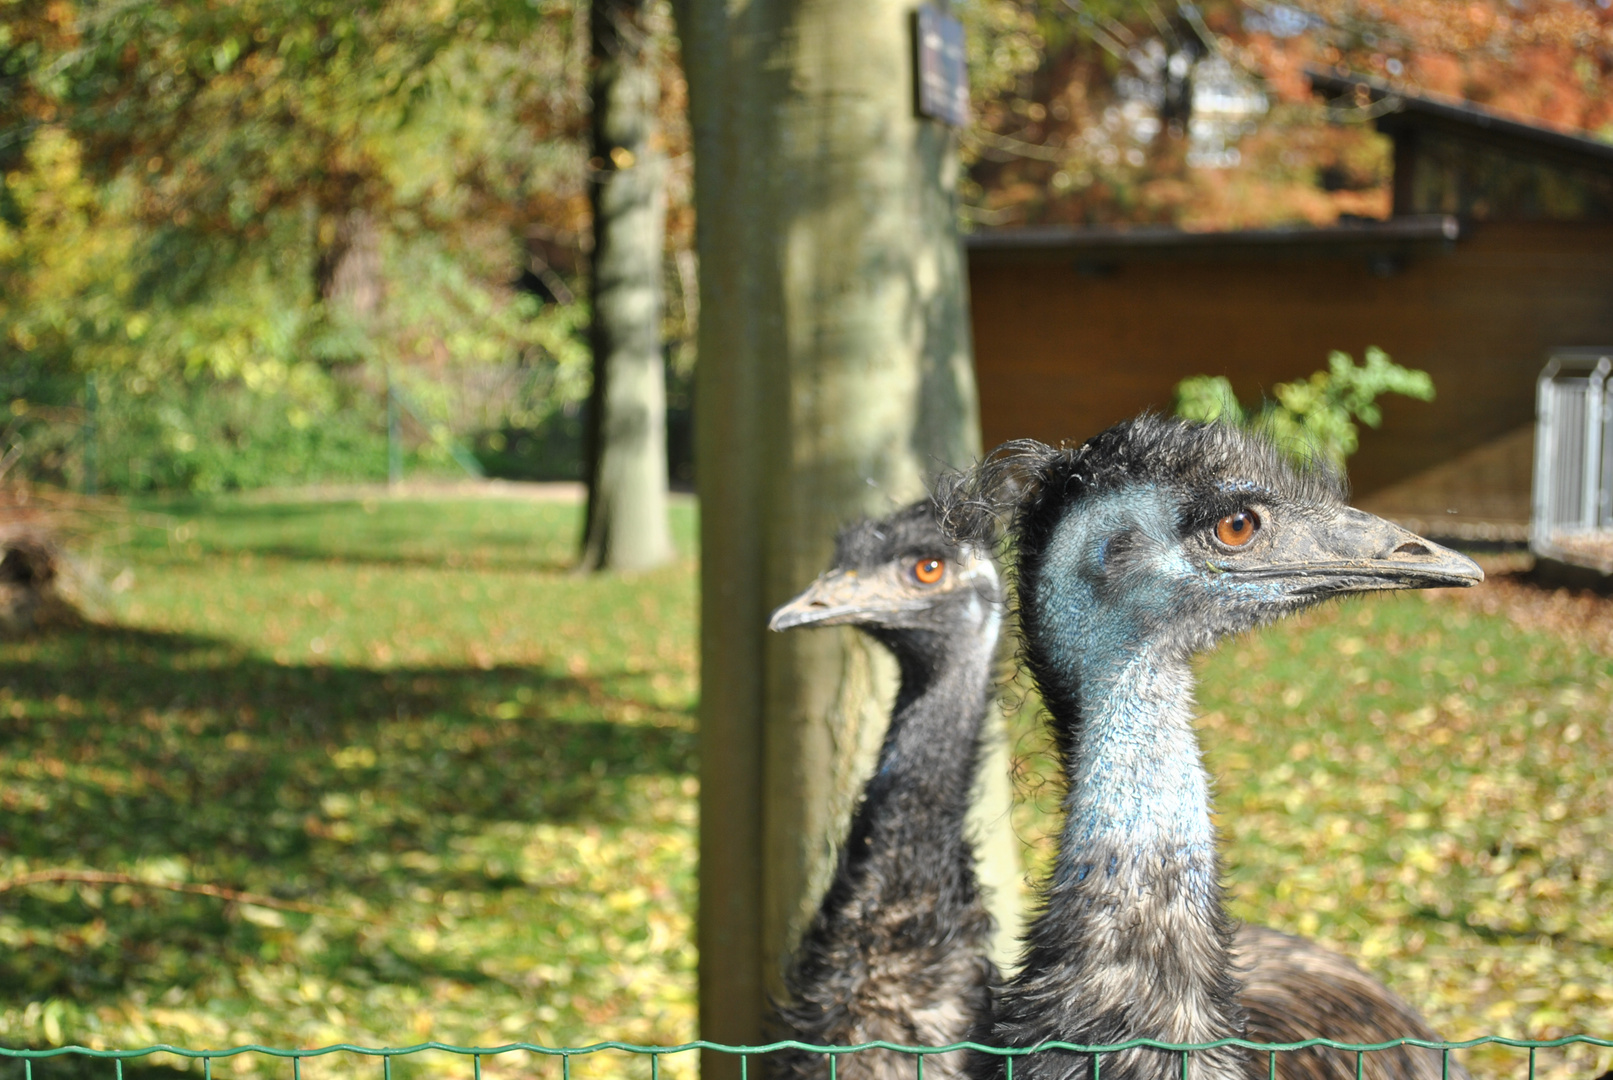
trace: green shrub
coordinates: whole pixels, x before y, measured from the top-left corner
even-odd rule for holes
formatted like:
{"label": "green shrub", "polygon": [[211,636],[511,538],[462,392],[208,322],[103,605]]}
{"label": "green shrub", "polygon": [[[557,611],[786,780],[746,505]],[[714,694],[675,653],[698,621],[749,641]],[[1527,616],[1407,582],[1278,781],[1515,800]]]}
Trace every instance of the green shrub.
{"label": "green shrub", "polygon": [[1274,399],[1263,399],[1257,406],[1242,406],[1225,376],[1196,376],[1181,381],[1175,391],[1174,412],[1181,417],[1209,422],[1223,420],[1270,434],[1288,453],[1301,460],[1322,459],[1340,468],[1358,447],[1358,422],[1376,429],[1383,417],[1376,398],[1388,392],[1426,401],[1434,399],[1433,379],[1424,371],[1408,369],[1394,363],[1381,348],[1368,347],[1363,365],[1357,366],[1349,354],[1337,350],[1330,353],[1328,369],[1314,372],[1311,377],[1277,385],[1273,390]]}
{"label": "green shrub", "polygon": [[23,444],[25,472],[34,480],[80,489],[85,485],[86,451],[93,455],[95,487],[111,493],[174,491],[205,493],[327,481],[369,481],[385,479],[387,471],[385,403],[353,390],[342,393],[336,407],[314,412],[290,395],[252,391],[238,382],[201,377],[133,392],[123,381],[102,376],[97,380],[96,409],[86,411],[84,378],[37,380],[11,399],[12,437]]}
{"label": "green shrub", "polygon": [[240,386],[206,380],[157,391],[144,398],[106,394],[98,411],[97,438],[100,489],[108,491],[179,490],[206,493],[333,480],[385,480],[387,467],[384,406],[354,393],[338,408],[314,415],[284,395],[256,393]]}
{"label": "green shrub", "polygon": [[494,478],[525,481],[577,480],[582,478],[585,417],[582,408],[558,409],[531,426],[508,426],[477,434],[472,451],[487,475]]}

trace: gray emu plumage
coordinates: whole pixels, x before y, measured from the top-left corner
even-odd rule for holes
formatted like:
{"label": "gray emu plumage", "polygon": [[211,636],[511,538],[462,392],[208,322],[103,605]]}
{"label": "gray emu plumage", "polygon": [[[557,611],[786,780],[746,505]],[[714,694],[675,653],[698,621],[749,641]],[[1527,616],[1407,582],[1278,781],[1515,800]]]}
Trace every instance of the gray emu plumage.
{"label": "gray emu plumage", "polygon": [[[1295,471],[1269,443],[1233,429],[1145,416],[1116,426],[1078,448],[1057,449],[1030,441],[1008,444],[939,494],[944,524],[959,541],[985,546],[1005,527],[1012,540],[1023,658],[1042,695],[1067,782],[1067,815],[1052,873],[1026,938],[1022,970],[1004,986],[977,1038],[990,1045],[1027,1048],[1052,1039],[1093,1046],[1142,1037],[1189,1044],[1247,1033],[1250,1011],[1235,956],[1235,928],[1224,909],[1209,790],[1194,731],[1191,657],[1217,641],[1338,595],[1379,590],[1471,585],[1483,577],[1472,561],[1345,505],[1337,479],[1325,471]],[[1102,1080],[1174,1080],[1182,1075],[1179,1055],[1134,1049],[1103,1056]],[[1193,1080],[1236,1080],[1265,1075],[1264,1057],[1226,1047],[1190,1055]],[[1016,1080],[1061,1080],[1091,1076],[1089,1056],[1046,1051],[1015,1061]],[[1003,1076],[1002,1058],[981,1055],[972,1068],[981,1080]]]}
{"label": "gray emu plumage", "polygon": [[[998,576],[989,555],[945,539],[927,499],[880,521],[859,523],[840,533],[833,569],[772,616],[775,631],[804,626],[856,625],[890,650],[900,665],[900,686],[876,768],[857,806],[831,883],[786,972],[787,1001],[778,1006],[779,1035],[822,1045],[846,1045],[878,1040],[933,1047],[963,1040],[987,1011],[996,971],[985,954],[993,923],[981,897],[965,823],[976,770],[982,723],[990,707],[994,658],[1002,607]],[[841,1080],[913,1080],[914,1058],[880,1050],[839,1056],[836,1071]],[[829,1070],[822,1054],[785,1054],[775,1076],[826,1079]],[[927,1056],[925,1080],[953,1080],[963,1074],[963,1054]]]}

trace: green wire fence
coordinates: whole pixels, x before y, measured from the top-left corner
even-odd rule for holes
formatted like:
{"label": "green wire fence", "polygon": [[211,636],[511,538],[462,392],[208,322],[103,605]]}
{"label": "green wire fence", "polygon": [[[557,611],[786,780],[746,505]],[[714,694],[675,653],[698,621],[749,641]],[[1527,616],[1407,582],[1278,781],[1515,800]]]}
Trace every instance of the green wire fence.
{"label": "green wire fence", "polygon": [[433,1041],[402,1047],[370,1047],[344,1043],[305,1049],[276,1048],[252,1044],[217,1050],[197,1050],[162,1044],[127,1050],[98,1050],[76,1045],[42,1049],[0,1048],[0,1060],[21,1059],[26,1080],[33,1080],[33,1062],[70,1055],[114,1061],[116,1080],[123,1080],[123,1062],[161,1053],[203,1062],[204,1076],[211,1080],[213,1061],[245,1055],[259,1055],[292,1061],[294,1080],[302,1080],[301,1062],[334,1054],[347,1054],[381,1059],[383,1080],[392,1080],[392,1061],[432,1051],[472,1058],[474,1080],[481,1080],[483,1058],[521,1051],[559,1060],[563,1080],[570,1080],[572,1060],[611,1051],[649,1060],[652,1080],[660,1080],[660,1061],[665,1056],[698,1051],[738,1056],[741,1080],[749,1080],[750,1060],[784,1050],[827,1054],[830,1080],[834,1080],[839,1057],[877,1049],[913,1055],[916,1080],[923,1080],[924,1057],[961,1051],[973,1051],[1005,1058],[1006,1080],[1012,1080],[1015,1059],[1050,1051],[1092,1056],[1091,1080],[1101,1080],[1101,1055],[1129,1050],[1145,1049],[1181,1055],[1181,1078],[1188,1080],[1190,1054],[1230,1046],[1268,1054],[1268,1076],[1276,1080],[1278,1054],[1320,1048],[1355,1054],[1355,1078],[1363,1080],[1367,1054],[1409,1045],[1442,1052],[1442,1075],[1449,1079],[1452,1051],[1492,1045],[1528,1051],[1528,1080],[1535,1080],[1537,1051],[1577,1045],[1613,1049],[1613,1040],[1581,1034],[1546,1040],[1529,1040],[1489,1035],[1458,1043],[1406,1038],[1371,1044],[1346,1043],[1320,1037],[1293,1043],[1264,1043],[1235,1037],[1188,1045],[1142,1038],[1106,1045],[1085,1045],[1053,1041],[1026,1048],[999,1048],[968,1041],[936,1047],[911,1046],[881,1041],[849,1046],[827,1046],[787,1040],[757,1045],[728,1045],[704,1040],[661,1046],[608,1041],[581,1047],[551,1047],[521,1041],[492,1047],[465,1047]]}

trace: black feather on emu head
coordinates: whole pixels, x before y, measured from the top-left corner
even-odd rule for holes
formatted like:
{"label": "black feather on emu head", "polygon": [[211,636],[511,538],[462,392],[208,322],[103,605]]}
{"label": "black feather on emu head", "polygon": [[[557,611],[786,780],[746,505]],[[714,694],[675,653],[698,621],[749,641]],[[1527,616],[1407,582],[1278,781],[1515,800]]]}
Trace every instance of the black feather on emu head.
{"label": "black feather on emu head", "polygon": [[1042,518],[1056,518],[1071,504],[1119,489],[1149,485],[1171,489],[1183,500],[1224,501],[1226,482],[1235,475],[1249,488],[1278,492],[1315,505],[1343,506],[1347,493],[1341,477],[1322,463],[1296,467],[1269,439],[1228,425],[1190,422],[1147,413],[1109,428],[1083,444],[1051,446],[1032,439],[1012,440],[994,449],[978,466],[942,477],[936,497],[942,526],[953,539],[989,547],[1010,532],[1020,544],[1033,537]]}

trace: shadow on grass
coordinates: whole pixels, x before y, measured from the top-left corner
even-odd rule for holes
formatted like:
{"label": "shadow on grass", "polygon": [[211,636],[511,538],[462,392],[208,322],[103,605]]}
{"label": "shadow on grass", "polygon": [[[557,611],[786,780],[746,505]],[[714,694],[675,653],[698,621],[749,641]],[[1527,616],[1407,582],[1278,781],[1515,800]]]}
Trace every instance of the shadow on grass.
{"label": "shadow on grass", "polygon": [[[609,826],[642,819],[632,795],[641,778],[693,775],[695,737],[688,719],[618,695],[615,677],[579,678],[528,668],[373,669],[282,666],[207,637],[95,626],[52,631],[0,659],[0,712],[11,711],[0,753],[0,853],[40,866],[73,866],[120,872],[162,867],[157,876],[208,882],[323,906],[335,896],[360,897],[374,909],[417,894],[532,888],[512,868],[530,827],[541,823]],[[250,952],[264,935],[217,898],[138,890],[104,906],[100,890],[65,886],[0,892],[0,916],[14,917],[33,939],[0,961],[0,979],[39,993],[81,995],[88,987],[111,988],[140,968],[146,976],[189,982],[187,955],[228,945]],[[342,931],[348,944],[329,943],[325,963],[367,969],[378,979],[442,976],[473,983],[482,976],[453,959],[362,947],[360,927]],[[611,722],[600,717],[625,708],[666,724]]]}
{"label": "shadow on grass", "polygon": [[[280,544],[213,546],[202,545],[201,554],[212,558],[237,556],[247,554],[260,558],[338,566],[448,570],[508,570],[543,573],[563,573],[576,569],[577,561],[573,553],[513,553],[498,549],[504,546],[495,542],[491,551],[474,549],[442,553],[424,552],[417,554],[396,551],[382,554],[367,550],[341,551],[315,545]],[[173,561],[195,562],[195,556],[187,554]],[[163,559],[147,557],[146,562],[160,563]]]}
{"label": "shadow on grass", "polygon": [[[407,799],[412,813],[471,815],[489,820],[611,817],[610,781],[639,773],[693,773],[693,727],[613,723],[597,717],[610,704],[624,701],[606,691],[610,676],[572,677],[530,667],[379,669],[332,666],[282,666],[210,638],[94,626],[51,631],[25,661],[0,662],[0,675],[14,700],[37,703],[11,722],[6,757],[34,760],[71,793],[53,801],[52,830],[81,852],[99,849],[108,824],[137,821],[143,828],[122,840],[132,856],[163,850],[193,828],[204,845],[220,842],[229,823],[206,820],[211,799],[267,817],[289,806],[301,808],[320,793],[382,791]],[[245,838],[253,853],[272,854],[267,835]],[[10,835],[13,851],[38,857],[23,835]]]}
{"label": "shadow on grass", "polygon": [[[456,505],[393,503],[334,502],[264,504],[199,502],[167,505],[160,512],[169,527],[144,529],[132,535],[132,544],[146,562],[192,562],[199,558],[250,555],[264,558],[381,567],[457,568],[466,567],[551,571],[569,569],[575,560],[581,508],[547,504],[499,506],[497,515],[475,502]],[[173,531],[195,518],[206,519],[200,534]]]}

